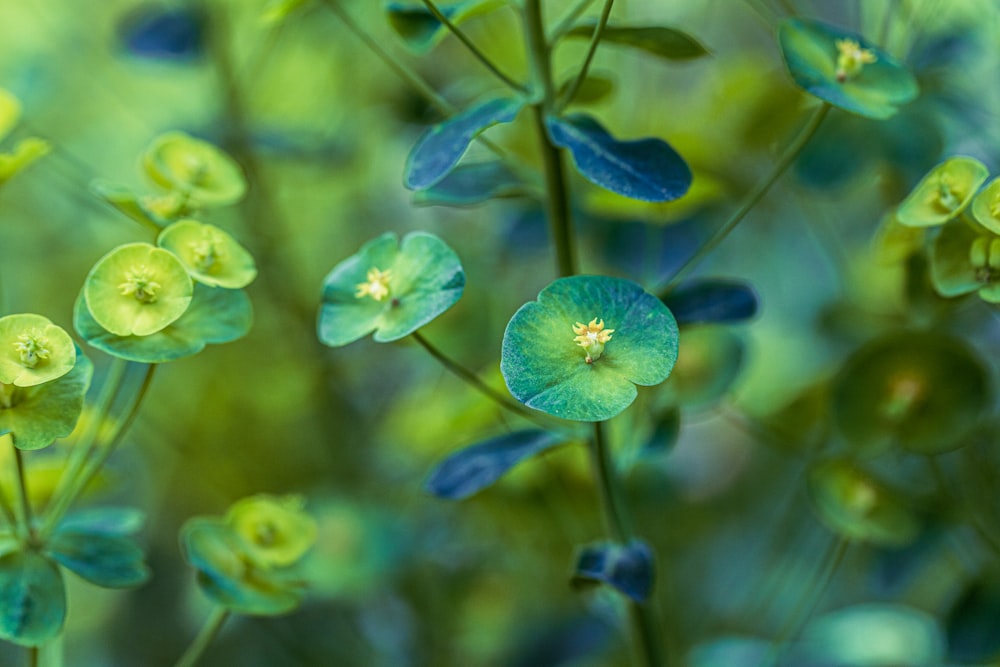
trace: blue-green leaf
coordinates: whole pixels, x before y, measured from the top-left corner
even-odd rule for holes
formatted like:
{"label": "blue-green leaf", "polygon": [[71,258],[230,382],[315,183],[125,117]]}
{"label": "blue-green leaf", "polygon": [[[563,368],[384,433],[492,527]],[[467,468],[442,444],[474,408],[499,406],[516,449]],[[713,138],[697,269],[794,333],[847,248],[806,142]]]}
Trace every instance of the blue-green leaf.
{"label": "blue-green leaf", "polygon": [[578,585],[588,583],[605,583],[633,600],[643,602],[648,598],[653,588],[655,576],[655,558],[651,548],[645,543],[639,540],[633,540],[627,545],[608,543],[599,543],[586,546],[579,551],[573,582]]}
{"label": "blue-green leaf", "polygon": [[[399,2],[390,2],[385,6],[389,24],[413,50],[422,53],[431,49],[448,33],[443,24],[423,5],[410,5]],[[503,5],[504,0],[465,0],[451,5],[439,5],[440,12],[452,23],[456,25],[474,16],[486,13]]]}
{"label": "blue-green leaf", "polygon": [[66,612],[66,600],[64,582],[58,566],[46,557],[34,551],[14,551],[0,557],[0,638],[25,646],[38,646],[49,641],[58,635],[62,628]]}
{"label": "blue-green leaf", "polygon": [[947,636],[948,656],[951,660],[965,664],[974,663],[991,663],[1000,658],[1000,587],[995,581],[981,580],[975,582],[963,592],[947,615],[945,623]]}
{"label": "blue-green leaf", "polygon": [[501,435],[465,448],[451,455],[435,468],[425,484],[425,489],[437,497],[456,500],[464,499],[491,485],[522,460],[538,454],[564,442],[565,438],[542,430],[527,430]]}
{"label": "blue-green leaf", "polygon": [[[615,26],[607,25],[601,35],[601,42],[633,47],[659,57],[674,60],[689,60],[709,55],[704,46],[692,37],[676,29],[664,26],[649,26],[641,27]],[[594,31],[594,23],[577,25],[566,35],[569,37],[590,39]]]}
{"label": "blue-green leaf", "polygon": [[404,177],[406,187],[415,190],[425,189],[439,182],[454,168],[474,138],[494,124],[512,122],[526,102],[520,98],[494,98],[471,108],[431,128],[423,134],[408,156]]}
{"label": "blue-green leaf", "polygon": [[66,516],[59,524],[59,529],[69,532],[78,532],[97,533],[110,536],[124,536],[131,535],[139,531],[145,523],[145,514],[139,509],[128,507],[95,507],[74,512]]}
{"label": "blue-green leaf", "polygon": [[590,181],[615,193],[638,200],[653,202],[673,201],[684,195],[691,185],[692,175],[688,166],[669,144],[657,137],[630,141],[618,141],[592,117],[584,114],[572,114],[564,117],[547,117],[546,123],[550,139],[555,145],[569,149],[578,170]]}
{"label": "blue-green leaf", "polygon": [[145,565],[142,549],[129,538],[100,532],[61,529],[54,534],[49,545],[52,556],[65,567],[87,581],[106,588],[128,588],[140,585],[150,577],[149,568]]}
{"label": "blue-green leaf", "polygon": [[753,318],[757,313],[759,305],[758,295],[750,284],[741,281],[721,279],[700,279],[682,286],[662,299],[674,315],[679,325],[703,323],[739,322]]}
{"label": "blue-green leaf", "polygon": [[500,161],[493,161],[458,166],[437,183],[429,188],[416,192],[414,196],[414,202],[421,205],[469,206],[485,202],[495,198],[517,196],[526,194],[530,191],[528,186],[511,170]]}

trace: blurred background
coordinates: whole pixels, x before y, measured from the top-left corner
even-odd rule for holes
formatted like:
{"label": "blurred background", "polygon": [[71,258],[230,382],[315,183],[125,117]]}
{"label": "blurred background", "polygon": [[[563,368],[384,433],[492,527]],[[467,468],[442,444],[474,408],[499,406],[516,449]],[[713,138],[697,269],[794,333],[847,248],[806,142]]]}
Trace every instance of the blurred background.
{"label": "blurred background", "polygon": [[[430,341],[501,389],[499,347],[509,316],[556,276],[541,205],[528,195],[463,207],[428,206],[401,184],[407,151],[440,113],[369,50],[328,5],[334,2],[459,109],[499,86],[452,36],[417,54],[392,27],[382,0],[307,0],[278,21],[263,21],[267,0],[0,2],[0,84],[23,104],[23,117],[1,149],[26,136],[43,137],[54,150],[0,189],[0,293],[3,313],[37,312],[72,331],[72,305],[92,264],[118,243],[150,240],[149,233],[90,192],[95,179],[150,193],[138,158],[156,135],[178,129],[220,145],[244,167],[251,189],[243,203],[208,216],[252,250],[261,272],[249,289],[256,317],[249,337],[160,368],[137,422],[87,503],[133,504],[149,515],[144,538],[154,578],[135,592],[103,591],[72,578],[65,646],[69,665],[171,665],[197,631],[208,607],[179,551],[176,531],[193,514],[222,514],[237,498],[260,492],[303,494],[321,534],[306,566],[312,589],[302,609],[284,618],[233,618],[207,654],[205,665],[597,666],[630,664],[620,601],[600,590],[574,591],[568,586],[575,547],[603,535],[584,447],[572,443],[524,465],[480,495],[459,503],[436,499],[422,489],[429,470],[455,449],[522,425],[448,373],[410,341],[326,349],[316,340],[315,323],[324,275],[383,231],[429,230],[451,244],[463,261],[468,283],[460,303],[422,330]],[[697,3],[617,0],[612,24],[676,26],[706,46],[708,57],[673,62],[612,44],[600,47],[592,71],[608,84],[581,101],[619,138],[664,137],[690,163],[696,180],[690,195],[672,204],[641,204],[611,197],[576,176],[572,184],[583,272],[629,277],[652,289],[663,283],[770,169],[815,105],[787,76],[775,39],[778,23],[794,13],[861,33],[907,63],[919,79],[922,95],[888,122],[833,111],[793,168],[695,274],[749,282],[760,300],[755,318],[683,327],[676,374],[661,387],[641,390],[637,403],[610,428],[639,533],[658,550],[657,605],[674,665],[759,665],[775,638],[798,638],[781,659],[791,665],[996,665],[1000,656],[1000,511],[993,397],[1000,326],[995,308],[973,296],[945,301],[930,289],[922,250],[887,258],[876,241],[880,222],[932,166],[951,154],[973,155],[995,172],[1000,166],[1000,8],[991,0],[716,0]],[[971,371],[932,375],[945,393],[978,373],[989,379],[969,400],[978,408],[929,417],[942,453],[930,464],[895,441],[861,453],[849,423],[866,419],[849,397],[876,404],[887,388],[843,370],[876,342],[875,360],[908,343],[913,330],[933,331],[936,348],[916,347],[898,363],[918,371],[936,349],[970,358]],[[847,457],[891,489],[900,517],[886,519],[891,539],[860,537],[830,515],[814,470],[832,457]],[[526,77],[521,28],[512,2],[463,23],[463,28],[506,72]],[[486,134],[533,170],[539,165],[533,128],[523,118]],[[573,74],[587,41],[570,39],[555,52],[558,79]],[[555,21],[577,3],[547,0],[543,9]],[[99,382],[109,359],[86,346]],[[1,648],[0,663],[19,664],[20,650]]]}

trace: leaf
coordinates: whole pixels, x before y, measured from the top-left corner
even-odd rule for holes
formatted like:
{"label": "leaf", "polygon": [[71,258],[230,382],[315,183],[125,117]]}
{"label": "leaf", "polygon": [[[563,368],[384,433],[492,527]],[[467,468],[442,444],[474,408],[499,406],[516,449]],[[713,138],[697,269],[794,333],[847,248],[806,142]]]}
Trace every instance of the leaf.
{"label": "leaf", "polygon": [[497,481],[518,463],[564,442],[565,438],[545,431],[537,430],[526,430],[501,435],[462,449],[449,456],[434,469],[425,484],[425,490],[439,498],[459,500],[469,497]]}
{"label": "leaf", "polygon": [[653,202],[672,201],[684,195],[691,185],[692,177],[690,169],[681,157],[664,140],[653,138],[630,141],[617,141],[592,117],[582,114],[572,114],[561,118],[550,116],[545,120],[549,136],[555,145],[569,149],[578,170],[590,181],[615,193],[635,199]]}
{"label": "leaf", "polygon": [[250,299],[244,291],[208,287],[199,283],[194,285],[194,295],[190,306],[180,318],[162,330],[149,336],[117,336],[101,328],[91,316],[81,294],[74,307],[74,326],[81,337],[94,347],[122,359],[144,363],[164,363],[195,354],[207,345],[228,342],[242,337],[250,330],[253,317]]}
{"label": "leaf", "polygon": [[116,186],[100,181],[92,181],[89,187],[91,192],[131,219],[144,225],[155,229],[161,227],[163,223],[160,219],[145,208],[140,202],[138,197],[126,188]]}
{"label": "leaf", "polygon": [[[589,73],[581,84],[573,98],[566,103],[589,104],[598,102],[606,98],[614,92],[616,82],[611,77],[595,73]],[[560,100],[568,93],[569,89],[576,77],[572,76],[560,84],[556,97]]]}
{"label": "leaf", "polygon": [[[404,41],[416,52],[423,53],[428,51],[439,43],[449,32],[441,22],[423,5],[410,5],[399,2],[388,2],[385,9],[389,24]],[[440,11],[454,26],[475,16],[481,15],[504,5],[504,0],[467,0],[446,6],[439,5]]]}
{"label": "leaf", "polygon": [[639,540],[633,540],[627,545],[608,543],[601,543],[589,545],[582,548],[577,557],[576,569],[572,581],[577,586],[588,583],[603,583],[612,587],[636,602],[645,602],[649,597],[653,588],[655,576],[655,558],[651,548],[645,543]]}
{"label": "leaf", "polygon": [[495,98],[473,107],[429,129],[423,134],[409,154],[405,168],[404,179],[407,188],[417,190],[429,188],[444,178],[456,165],[474,138],[494,124],[512,122],[526,102],[521,98]]}
{"label": "leaf", "polygon": [[676,443],[679,437],[681,422],[681,412],[675,408],[671,408],[664,411],[655,417],[653,431],[642,446],[639,455],[646,457],[661,457],[670,451]]}
{"label": "leaf", "polygon": [[841,665],[855,667],[883,667],[898,665],[935,667],[946,664],[944,657],[944,643],[939,623],[928,613],[915,608],[897,604],[871,603],[851,606],[826,614],[812,622],[804,631],[801,646],[801,661],[795,664],[820,665]]}
{"label": "leaf", "polygon": [[128,507],[96,507],[76,511],[66,516],[59,524],[59,530],[100,534],[110,536],[125,536],[134,534],[142,528],[145,522],[145,514],[139,509]]}
{"label": "leaf", "polygon": [[414,202],[421,205],[471,206],[501,197],[510,197],[528,194],[531,190],[518,176],[500,161],[493,161],[458,166],[437,183],[429,188],[414,193]]}
{"label": "leaf", "polygon": [[[607,25],[601,35],[601,44],[608,43],[632,47],[668,60],[689,60],[709,55],[704,46],[692,37],[677,29],[661,26],[632,27]],[[567,35],[568,37],[588,39],[592,38],[596,23],[591,22],[574,27]]]}
{"label": "leaf", "polygon": [[120,38],[127,51],[136,56],[158,60],[190,61],[200,57],[204,49],[205,25],[205,17],[201,12],[190,9],[162,8],[150,3],[138,7],[123,20],[119,27]]}
{"label": "leaf", "polygon": [[966,664],[982,664],[994,662],[1000,657],[1000,585],[985,578],[971,583],[956,601],[947,615],[945,622],[949,660]]}
{"label": "leaf", "polygon": [[57,636],[62,629],[66,613],[66,599],[63,577],[56,564],[37,552],[27,550],[11,552],[0,557],[0,637],[23,646],[40,646]]}
{"label": "leaf", "polygon": [[758,295],[750,284],[740,281],[720,279],[699,279],[682,285],[678,289],[663,297],[663,301],[672,312],[679,325],[685,325],[699,323],[725,323],[738,322],[750,319],[756,315],[759,305]]}
{"label": "leaf", "polygon": [[678,361],[665,384],[674,405],[686,409],[710,406],[723,397],[738,377],[743,367],[745,347],[741,336],[727,327],[712,325],[695,325],[681,329]]}
{"label": "leaf", "polygon": [[34,137],[27,137],[18,142],[10,153],[0,153],[0,186],[4,183],[31,164],[51,151],[51,145],[44,140]]}
{"label": "leaf", "polygon": [[59,563],[85,580],[105,588],[129,588],[141,585],[149,579],[150,571],[145,564],[143,550],[130,538],[97,531],[70,530],[62,527],[52,537],[49,546],[51,554]]}

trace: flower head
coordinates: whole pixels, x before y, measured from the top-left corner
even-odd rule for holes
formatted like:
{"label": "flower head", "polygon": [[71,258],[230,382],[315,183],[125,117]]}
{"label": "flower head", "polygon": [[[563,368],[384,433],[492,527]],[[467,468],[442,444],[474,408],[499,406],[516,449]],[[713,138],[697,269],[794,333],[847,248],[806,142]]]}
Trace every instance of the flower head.
{"label": "flower head", "polygon": [[605,329],[604,321],[594,318],[586,325],[578,322],[572,327],[576,336],[574,340],[586,353],[585,361],[588,365],[600,358],[603,353],[605,344],[610,340],[614,329]]}
{"label": "flower head", "polygon": [[193,279],[205,285],[230,289],[241,289],[256,279],[257,269],[252,255],[228,233],[221,228],[192,219],[182,219],[170,225],[161,232],[157,242],[159,246],[172,252],[185,266]]}
{"label": "flower head", "polygon": [[19,314],[0,317],[0,383],[22,387],[34,386],[54,380],[68,373],[73,367],[76,361],[75,347],[68,333],[42,316],[33,314]]}
{"label": "flower head", "polygon": [[366,281],[357,284],[355,296],[358,298],[369,296],[376,301],[381,301],[389,295],[389,284],[392,272],[391,269],[381,271],[376,267],[369,270],[366,275]]}
{"label": "flower head", "polygon": [[877,57],[871,49],[863,48],[856,40],[846,38],[834,40],[838,53],[836,76],[838,81],[843,82],[858,75],[865,64],[871,64],[877,62]]}
{"label": "flower head", "polygon": [[239,165],[228,155],[212,144],[176,130],[157,137],[143,155],[143,165],[147,174],[153,181],[167,189],[181,193],[199,206],[222,206],[237,202],[244,196],[247,186],[245,178]]}

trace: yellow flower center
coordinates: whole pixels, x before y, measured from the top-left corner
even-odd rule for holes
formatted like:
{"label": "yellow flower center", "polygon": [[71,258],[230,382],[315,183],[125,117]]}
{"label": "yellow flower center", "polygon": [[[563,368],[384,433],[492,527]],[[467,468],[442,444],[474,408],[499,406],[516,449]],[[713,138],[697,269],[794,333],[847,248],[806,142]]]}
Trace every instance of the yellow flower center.
{"label": "yellow flower center", "polygon": [[359,298],[370,296],[377,301],[381,301],[389,295],[389,282],[391,278],[391,270],[382,271],[377,268],[373,268],[368,271],[365,282],[357,284],[355,296]]}
{"label": "yellow flower center", "polygon": [[836,79],[842,83],[848,79],[857,76],[862,70],[864,65],[876,62],[877,58],[874,52],[869,49],[862,48],[857,41],[849,39],[840,39],[835,42],[838,52]]}
{"label": "yellow flower center", "polygon": [[156,301],[156,294],[162,286],[152,279],[152,272],[144,265],[140,265],[125,273],[125,281],[119,285],[119,290],[123,296],[132,296],[141,303],[148,304],[152,303]]}
{"label": "yellow flower center", "polygon": [[611,335],[615,330],[605,328],[604,320],[595,318],[586,325],[578,321],[572,328],[576,336],[573,340],[586,352],[585,363],[591,364],[602,356],[605,344],[611,339]]}
{"label": "yellow flower center", "polygon": [[221,253],[214,234],[207,230],[204,238],[199,241],[192,241],[189,246],[193,256],[193,260],[197,269],[202,272],[207,273],[216,267],[221,258]]}
{"label": "yellow flower center", "polygon": [[990,283],[1000,276],[1000,237],[989,237],[983,236],[976,239],[970,247],[969,260],[975,271],[975,276],[978,281],[985,284]]}
{"label": "yellow flower center", "polygon": [[950,213],[958,208],[964,198],[964,194],[961,188],[955,184],[954,179],[947,174],[942,174],[938,177],[937,187],[931,189],[930,198],[930,203],[944,213]]}
{"label": "yellow flower center", "polygon": [[27,368],[34,368],[41,362],[48,359],[51,353],[47,346],[47,342],[46,338],[36,331],[19,335],[18,342],[14,343],[14,348],[18,353],[20,358],[21,364]]}
{"label": "yellow flower center", "polygon": [[868,516],[876,508],[878,501],[878,491],[868,481],[862,480],[856,480],[848,491],[847,504],[854,513],[859,516]]}
{"label": "yellow flower center", "polygon": [[994,196],[991,203],[990,207],[990,211],[991,215],[995,218],[1000,218],[1000,190]]}

